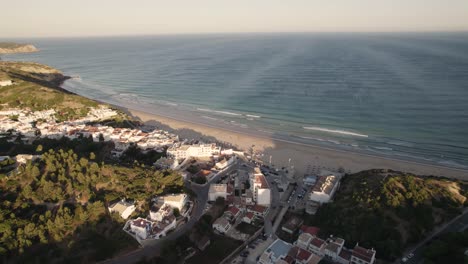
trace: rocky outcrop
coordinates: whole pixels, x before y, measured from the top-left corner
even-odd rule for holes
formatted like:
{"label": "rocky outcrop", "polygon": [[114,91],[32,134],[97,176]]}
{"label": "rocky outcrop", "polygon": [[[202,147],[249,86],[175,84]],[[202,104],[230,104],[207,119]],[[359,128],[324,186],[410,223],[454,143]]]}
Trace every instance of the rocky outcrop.
{"label": "rocky outcrop", "polygon": [[30,44],[26,44],[6,43],[0,43],[0,54],[22,53],[26,53],[35,52],[39,51],[36,47]]}

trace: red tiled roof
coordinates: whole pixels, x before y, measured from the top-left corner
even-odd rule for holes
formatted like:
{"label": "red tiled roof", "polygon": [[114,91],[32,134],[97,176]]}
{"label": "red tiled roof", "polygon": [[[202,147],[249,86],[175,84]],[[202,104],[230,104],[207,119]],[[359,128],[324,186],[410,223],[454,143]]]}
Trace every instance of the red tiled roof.
{"label": "red tiled roof", "polygon": [[246,217],[249,219],[252,219],[254,217],[254,213],[252,212],[247,212],[245,216]]}
{"label": "red tiled roof", "polygon": [[238,207],[233,206],[231,207],[227,210],[231,213],[232,213],[233,216],[236,216],[240,210],[241,209],[236,208]]}
{"label": "red tiled roof", "polygon": [[299,248],[299,250],[297,254],[296,259],[301,260],[299,261],[304,261],[309,259],[311,257],[312,253],[308,251],[301,248]]}
{"label": "red tiled roof", "polygon": [[363,248],[364,247],[356,246],[353,251],[352,254],[354,257],[367,261],[365,262],[370,262],[375,253],[375,251]]}
{"label": "red tiled roof", "polygon": [[269,188],[269,187],[268,183],[264,175],[262,174],[257,175],[256,173],[255,178],[255,184],[259,184],[261,189],[265,189]]}
{"label": "red tiled roof", "polygon": [[340,258],[341,256],[341,258],[349,261],[351,258],[351,252],[347,250],[343,249],[343,251],[342,249],[339,255]]}
{"label": "red tiled roof", "polygon": [[251,206],[248,208],[252,211],[259,212],[257,213],[262,213],[262,214],[266,211],[267,207],[259,205],[253,205],[255,206]]}
{"label": "red tiled roof", "polygon": [[288,255],[289,256],[284,257],[284,259],[283,260],[289,264],[295,263],[294,262],[295,259],[292,257]]}
{"label": "red tiled roof", "polygon": [[303,233],[307,233],[313,236],[317,236],[320,230],[320,228],[311,226],[303,225],[302,225],[300,229]]}
{"label": "red tiled roof", "polygon": [[311,242],[311,244],[318,248],[319,248],[324,244],[324,240],[318,238],[314,238]]}

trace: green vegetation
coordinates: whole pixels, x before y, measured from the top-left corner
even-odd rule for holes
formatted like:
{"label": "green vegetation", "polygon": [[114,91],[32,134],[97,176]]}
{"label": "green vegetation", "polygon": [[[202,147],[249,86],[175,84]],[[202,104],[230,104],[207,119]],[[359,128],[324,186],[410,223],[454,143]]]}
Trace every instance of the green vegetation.
{"label": "green vegetation", "polygon": [[22,44],[11,42],[0,42],[0,48],[5,49],[13,49],[25,46],[27,44]]}
{"label": "green vegetation", "polygon": [[214,264],[219,263],[232,252],[238,247],[242,244],[242,241],[235,240],[231,238],[224,236],[216,235],[211,236],[211,242],[209,246],[205,250],[191,258],[187,260],[187,263],[204,263],[209,264],[213,263]]}
{"label": "green vegetation", "polygon": [[341,184],[341,188],[337,193],[334,202],[322,206],[314,217],[306,220],[306,224],[318,225],[325,236],[332,234],[343,237],[349,247],[353,247],[357,241],[362,246],[377,249],[379,259],[393,260],[401,256],[403,248],[409,244],[414,243],[422,239],[425,233],[433,229],[435,225],[442,223],[456,216],[465,203],[466,184],[446,179],[430,177],[418,177],[410,174],[381,170],[371,170],[345,176]]}
{"label": "green vegetation", "polygon": [[441,237],[435,240],[425,249],[424,254],[425,259],[424,263],[431,264],[459,263],[468,263],[468,257],[464,254],[468,247],[468,229],[463,232],[459,233],[450,233],[442,235]]}
{"label": "green vegetation", "polygon": [[65,151],[61,150],[55,151],[51,149],[42,154],[42,159],[19,166],[17,172],[0,180],[0,258],[13,262],[24,263],[37,262],[52,263],[63,262],[79,263],[99,261],[112,256],[126,249],[134,249],[137,243],[121,230],[123,222],[118,216],[108,214],[106,207],[110,201],[124,197],[137,200],[139,208],[147,208],[149,199],[156,195],[183,190],[183,179],[179,174],[172,171],[157,171],[137,166],[130,168],[94,162],[93,155],[89,157],[80,156],[71,150]]}
{"label": "green vegetation", "polygon": [[83,117],[87,115],[89,107],[96,107],[98,103],[89,99],[73,94],[59,87],[64,80],[69,78],[64,76],[60,72],[47,66],[35,63],[23,62],[0,62],[0,72],[14,80],[15,84],[10,86],[0,87],[0,105],[7,105],[11,108],[29,108],[34,111],[53,109],[57,112],[56,117],[58,121],[63,121]]}
{"label": "green vegetation", "polygon": [[236,229],[240,232],[246,234],[252,235],[259,230],[260,227],[245,223],[246,222],[242,222],[236,226]]}

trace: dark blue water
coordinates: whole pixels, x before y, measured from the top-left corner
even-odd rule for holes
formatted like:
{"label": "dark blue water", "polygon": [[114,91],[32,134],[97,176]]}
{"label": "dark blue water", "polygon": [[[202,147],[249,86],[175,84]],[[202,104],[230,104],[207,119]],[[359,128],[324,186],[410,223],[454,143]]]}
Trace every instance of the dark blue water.
{"label": "dark blue water", "polygon": [[98,38],[46,39],[18,40],[24,42],[31,42],[41,49],[40,53],[3,56],[7,59],[38,61],[60,69],[69,75],[79,75],[81,80],[68,81],[65,87],[85,96],[158,113],[164,112],[219,125],[265,133],[287,139],[404,158],[414,158],[433,163],[455,166],[468,166],[468,34],[442,33],[420,34],[303,34],[249,35],[245,34]]}

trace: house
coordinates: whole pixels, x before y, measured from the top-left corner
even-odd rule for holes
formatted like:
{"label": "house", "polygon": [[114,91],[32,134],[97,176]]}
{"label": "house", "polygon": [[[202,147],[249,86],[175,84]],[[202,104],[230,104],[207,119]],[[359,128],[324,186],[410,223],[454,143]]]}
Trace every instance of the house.
{"label": "house", "polygon": [[375,262],[375,258],[376,252],[374,249],[366,249],[356,244],[352,252],[351,259],[351,263],[355,264],[372,264]]}
{"label": "house", "polygon": [[13,84],[13,81],[11,80],[1,80],[0,83],[0,87],[8,86]]}
{"label": "house", "polygon": [[225,199],[226,201],[227,193],[227,184],[210,184],[208,196],[208,201],[216,201],[217,198],[221,197]]}
{"label": "house", "polygon": [[150,210],[150,219],[154,221],[161,221],[165,218],[173,214],[173,209],[170,205],[166,204],[163,204],[159,209],[154,207]]}
{"label": "house", "polygon": [[234,163],[234,159],[236,158],[232,157],[228,159],[224,158],[220,161],[215,164],[215,168],[219,170],[222,170]]}
{"label": "house", "polygon": [[259,205],[255,205],[251,206],[247,206],[247,212],[252,212],[255,216],[264,217],[268,211],[268,207],[263,206]]}
{"label": "house", "polygon": [[301,233],[298,238],[296,242],[294,243],[299,247],[304,249],[308,249],[310,244],[314,237],[314,236],[310,235],[312,234],[306,233]]}
{"label": "house", "polygon": [[352,251],[346,250],[348,249],[343,248],[340,253],[337,260],[336,261],[341,264],[349,264],[351,260]]}
{"label": "house", "polygon": [[330,237],[331,238],[327,239],[326,244],[324,248],[324,254],[330,259],[336,262],[340,253],[343,248],[344,244],[344,239],[340,238],[336,238]]}
{"label": "house", "polygon": [[135,233],[138,238],[143,240],[147,238],[151,231],[152,223],[152,222],[142,218],[138,218],[134,220],[131,220],[130,223],[130,228],[133,233]]}
{"label": "house", "polygon": [[311,191],[309,195],[309,200],[317,202],[321,204],[330,202],[339,186],[339,179],[337,176],[333,175],[329,175],[327,176],[320,176],[317,182]]}
{"label": "house", "polygon": [[314,254],[311,252],[307,250],[297,247],[293,247],[288,254],[293,260],[295,264],[308,264],[309,262],[312,258]]}
{"label": "house", "polygon": [[324,256],[324,248],[326,244],[324,240],[321,239],[316,237],[317,238],[313,238],[309,245],[309,251],[310,251],[322,257]]}
{"label": "house", "polygon": [[229,216],[233,218],[231,219],[238,219],[236,218],[240,215],[241,211],[238,207],[234,206],[230,206],[232,207],[229,207],[227,211],[225,213]]}
{"label": "house", "polygon": [[289,252],[292,247],[292,245],[282,240],[278,239],[276,239],[263,253],[260,257],[258,261],[258,263],[263,264],[265,264],[278,263],[276,262],[287,257]]}
{"label": "house", "polygon": [[302,225],[300,228],[300,233],[307,233],[311,235],[312,236],[317,236],[320,231],[320,228],[312,226]]}
{"label": "house", "polygon": [[183,194],[175,194],[167,195],[163,197],[164,203],[167,204],[173,208],[177,208],[180,212],[181,211],[188,201],[188,197],[187,194],[181,193]]}
{"label": "house", "polygon": [[251,224],[253,221],[255,216],[253,212],[247,212],[243,218],[242,221],[248,224]]}
{"label": "house", "polygon": [[271,202],[271,191],[268,182],[263,174],[260,169],[261,168],[256,167],[254,170],[254,173],[250,175],[251,189],[253,195],[253,199],[257,204],[262,205],[269,206]]}
{"label": "house", "polygon": [[293,216],[282,226],[282,230],[287,233],[291,234],[291,235],[295,233],[299,228],[302,225],[303,221],[302,219],[297,217]]}
{"label": "house", "polygon": [[185,159],[189,157],[199,158],[206,157],[211,157],[215,155],[219,155],[221,148],[217,146],[215,145],[217,144],[200,144],[198,145],[190,145],[174,146],[168,149],[167,152],[168,155],[173,157],[177,159]]}
{"label": "house", "polygon": [[212,227],[220,233],[225,234],[231,227],[231,225],[228,220],[224,217],[221,217],[217,219],[216,220],[213,224]]}
{"label": "house", "polygon": [[121,200],[109,206],[108,209],[110,213],[117,212],[123,219],[127,219],[136,209],[136,208],[133,202],[128,202],[124,199]]}
{"label": "house", "polygon": [[155,222],[152,223],[151,233],[151,237],[157,239],[167,235],[168,231],[175,229],[176,225],[176,217],[172,214],[170,214],[162,219],[161,221]]}

